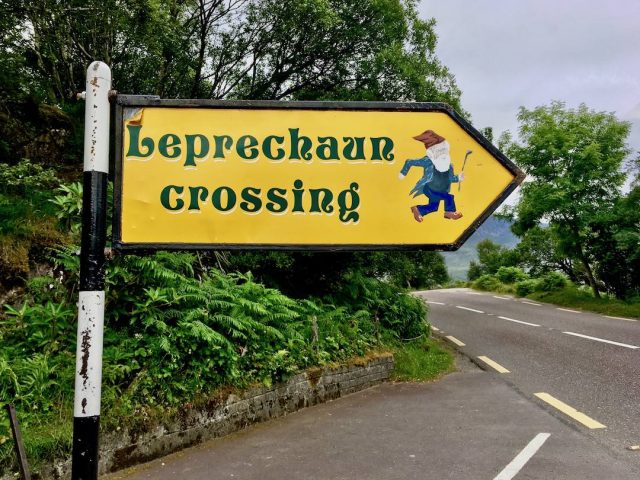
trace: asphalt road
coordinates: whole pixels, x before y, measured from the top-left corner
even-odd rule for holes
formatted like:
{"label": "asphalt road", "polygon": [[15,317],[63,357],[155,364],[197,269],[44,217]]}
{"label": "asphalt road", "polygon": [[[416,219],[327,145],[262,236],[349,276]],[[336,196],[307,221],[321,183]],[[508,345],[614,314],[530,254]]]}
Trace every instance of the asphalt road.
{"label": "asphalt road", "polygon": [[108,480],[190,480],[213,479],[254,480],[434,480],[438,479],[465,480],[638,480],[640,469],[615,452],[607,451],[578,429],[561,421],[524,397],[496,375],[480,369],[464,358],[457,358],[459,371],[436,382],[385,384],[307,409],[109,476]]}
{"label": "asphalt road", "polygon": [[527,398],[536,403],[567,423],[572,424],[592,437],[604,447],[615,451],[636,464],[640,464],[640,452],[628,449],[640,445],[640,322],[627,319],[609,318],[598,314],[561,309],[552,305],[488,293],[481,293],[466,289],[429,290],[418,294],[429,302],[429,321],[440,330],[438,334],[446,338],[466,355],[519,391]]}
{"label": "asphalt road", "polygon": [[457,355],[458,371],[435,382],[385,384],[283,417],[108,476],[109,480],[186,480],[205,479],[264,480],[285,478],[311,480],[407,480],[411,479],[514,480],[637,480],[640,476],[640,452],[627,449],[640,443],[640,322],[608,318],[593,314],[559,310],[553,306],[461,289],[418,292],[430,302],[430,322],[464,355]]}

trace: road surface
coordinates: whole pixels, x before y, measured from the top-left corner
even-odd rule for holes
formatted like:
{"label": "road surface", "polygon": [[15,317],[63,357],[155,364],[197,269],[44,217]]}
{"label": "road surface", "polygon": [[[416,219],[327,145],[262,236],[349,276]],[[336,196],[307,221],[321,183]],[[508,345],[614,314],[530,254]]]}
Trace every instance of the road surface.
{"label": "road surface", "polygon": [[436,382],[385,384],[316,406],[109,476],[108,480],[190,480],[213,479],[254,480],[438,480],[442,479],[461,480],[638,480],[640,471],[624,457],[603,449],[599,444],[572,425],[568,425],[527,399],[496,375],[478,368],[463,357],[456,362],[461,370]]}
{"label": "road surface", "polygon": [[566,480],[637,480],[640,476],[640,452],[627,449],[640,443],[640,322],[608,318],[599,315],[561,310],[553,306],[460,289],[419,292],[430,304],[429,320],[439,329],[438,333],[465,355],[458,358],[459,371],[436,382],[419,384],[386,384],[286,416],[107,477],[112,480],[270,479],[365,480],[452,479],[461,480],[561,479]]}
{"label": "road surface", "polygon": [[640,444],[640,322],[629,319],[615,318],[497,294],[476,292],[468,289],[429,290],[418,294],[429,302],[429,320],[439,330],[438,334],[445,338],[467,355],[517,389],[527,398],[543,407],[564,421],[575,425],[606,447],[627,456],[630,460],[640,464],[640,452],[628,450]]}

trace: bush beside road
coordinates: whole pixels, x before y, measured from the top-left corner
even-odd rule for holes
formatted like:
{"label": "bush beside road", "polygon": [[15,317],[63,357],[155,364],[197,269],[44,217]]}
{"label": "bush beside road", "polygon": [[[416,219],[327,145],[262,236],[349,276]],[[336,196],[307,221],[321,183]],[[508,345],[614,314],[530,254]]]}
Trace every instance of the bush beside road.
{"label": "bush beside road", "polygon": [[531,278],[524,272],[516,267],[500,267],[496,274],[484,274],[474,281],[469,283],[470,287],[477,290],[516,295],[521,297],[553,304],[564,307],[576,308],[612,316],[635,318],[640,318],[640,298],[635,297],[625,301],[619,300],[609,296],[602,296],[597,299],[588,288],[576,286],[563,275],[557,272],[550,272],[537,278]]}

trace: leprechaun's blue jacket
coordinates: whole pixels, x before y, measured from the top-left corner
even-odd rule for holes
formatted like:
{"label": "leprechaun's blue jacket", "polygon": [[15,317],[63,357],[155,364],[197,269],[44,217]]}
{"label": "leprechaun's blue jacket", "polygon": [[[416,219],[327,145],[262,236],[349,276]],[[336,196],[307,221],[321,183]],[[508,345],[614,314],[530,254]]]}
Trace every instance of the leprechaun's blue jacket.
{"label": "leprechaun's blue jacket", "polygon": [[447,172],[438,172],[435,168],[430,158],[426,156],[422,158],[406,160],[401,172],[402,175],[406,176],[410,169],[415,166],[424,168],[424,174],[418,181],[410,192],[415,197],[425,192],[423,187],[428,186],[431,190],[449,193],[451,183],[455,183],[459,181],[458,175],[454,175],[453,166],[452,164]]}

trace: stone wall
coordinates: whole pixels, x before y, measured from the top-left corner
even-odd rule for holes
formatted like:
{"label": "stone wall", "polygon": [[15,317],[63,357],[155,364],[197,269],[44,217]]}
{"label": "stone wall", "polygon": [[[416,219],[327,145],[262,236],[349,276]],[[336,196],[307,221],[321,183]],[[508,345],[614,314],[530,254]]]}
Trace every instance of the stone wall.
{"label": "stone wall", "polygon": [[[295,376],[285,383],[270,387],[255,387],[242,392],[210,399],[205,406],[196,408],[186,404],[176,415],[158,424],[134,431],[124,429],[103,435],[101,439],[100,456],[100,473],[104,474],[156,458],[210,439],[223,436],[242,429],[252,424],[283,416],[309,406],[338,398],[375,385],[388,379],[393,369],[394,362],[392,354],[378,354],[348,365],[311,369]],[[43,478],[70,478],[70,461],[57,464],[43,473]]]}

